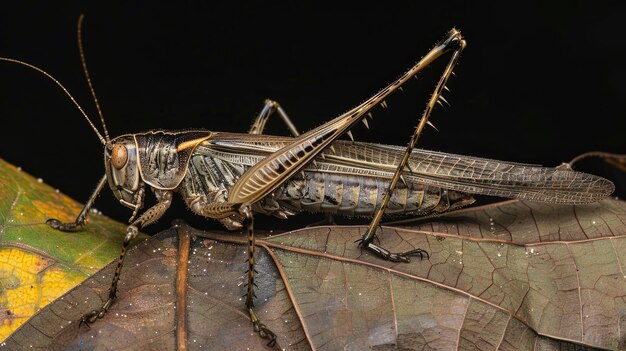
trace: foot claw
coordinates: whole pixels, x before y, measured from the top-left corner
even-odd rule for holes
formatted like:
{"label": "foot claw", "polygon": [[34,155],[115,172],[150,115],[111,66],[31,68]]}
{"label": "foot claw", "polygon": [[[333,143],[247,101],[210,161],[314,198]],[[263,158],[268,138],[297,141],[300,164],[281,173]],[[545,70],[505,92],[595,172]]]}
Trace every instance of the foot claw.
{"label": "foot claw", "polygon": [[94,323],[99,317],[100,313],[100,311],[96,310],[92,310],[92,311],[82,316],[80,321],[79,324],[79,328],[83,325],[88,326],[86,327],[90,328],[90,325]]}
{"label": "foot claw", "polygon": [[421,249],[417,248],[419,249],[415,249],[404,253],[402,254],[406,256],[415,255],[419,255],[421,261],[426,255],[426,259],[430,259],[429,254],[426,250]]}
{"label": "foot claw", "polygon": [[255,331],[259,333],[259,336],[265,339],[270,339],[270,341],[266,344],[270,347],[274,347],[276,344],[277,335],[274,333],[269,329],[262,323],[258,322],[255,323],[253,323],[253,327]]}
{"label": "foot claw", "polygon": [[46,225],[47,224],[51,227],[55,229],[58,229],[63,223],[57,219],[51,218],[46,221]]}

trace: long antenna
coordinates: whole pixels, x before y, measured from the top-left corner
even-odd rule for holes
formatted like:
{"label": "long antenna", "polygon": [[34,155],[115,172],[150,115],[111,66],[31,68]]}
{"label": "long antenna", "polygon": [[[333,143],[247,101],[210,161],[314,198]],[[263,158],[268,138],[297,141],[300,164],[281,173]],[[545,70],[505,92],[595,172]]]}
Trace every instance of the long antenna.
{"label": "long antenna", "polygon": [[100,105],[94,90],[90,76],[88,71],[85,57],[84,52],[82,40],[82,25],[84,18],[84,14],[80,14],[77,25],[77,37],[80,56],[81,61],[88,85],[95,103],[96,108],[102,124],[106,142],[110,141],[109,133],[108,132]]}
{"label": "long antenna", "polygon": [[8,62],[15,63],[28,67],[34,70],[39,72],[47,77],[57,84],[70,99],[82,114],[88,122],[94,131],[97,135],[103,145],[106,145],[106,141],[92,122],[88,116],[74,98],[69,92],[59,81],[49,74],[41,69],[28,63],[18,60],[4,57],[0,57],[0,61],[4,61]]}

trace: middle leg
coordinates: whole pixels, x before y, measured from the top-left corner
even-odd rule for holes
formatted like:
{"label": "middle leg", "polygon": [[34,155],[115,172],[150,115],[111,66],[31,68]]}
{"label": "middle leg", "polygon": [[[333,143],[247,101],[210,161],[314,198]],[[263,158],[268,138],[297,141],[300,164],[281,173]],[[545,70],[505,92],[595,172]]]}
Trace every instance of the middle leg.
{"label": "middle leg", "polygon": [[299,136],[300,134],[295,126],[285,111],[278,102],[268,99],[264,100],[264,105],[259,115],[255,119],[251,127],[248,132],[250,134],[262,134],[266,124],[272,114],[276,112],[281,119],[286,125],[294,137],[295,136]]}
{"label": "middle leg", "polygon": [[254,299],[256,296],[254,290],[257,287],[255,283],[255,274],[257,273],[255,269],[255,247],[254,224],[254,218],[252,213],[248,212],[246,221],[247,225],[248,245],[248,279],[246,297],[246,308],[248,311],[251,322],[252,322],[254,331],[258,333],[262,338],[269,339],[268,346],[273,347],[276,343],[276,334],[269,329],[266,325],[261,322],[257,315],[254,305]]}

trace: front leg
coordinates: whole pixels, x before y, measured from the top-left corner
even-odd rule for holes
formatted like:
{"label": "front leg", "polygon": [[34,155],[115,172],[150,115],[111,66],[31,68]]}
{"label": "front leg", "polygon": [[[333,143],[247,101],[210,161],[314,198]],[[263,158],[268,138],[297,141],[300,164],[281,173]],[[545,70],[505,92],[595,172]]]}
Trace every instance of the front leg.
{"label": "front leg", "polygon": [[116,297],[118,283],[120,275],[129,244],[137,235],[140,229],[158,220],[164,214],[171,204],[172,196],[172,191],[155,190],[155,194],[157,197],[158,203],[144,212],[140,217],[127,227],[127,231],[114,275],[109,291],[108,299],[104,303],[98,310],[94,310],[86,314],[81,318],[80,325],[84,324],[88,326],[92,323],[104,316],[113,303]]}
{"label": "front leg", "polygon": [[58,230],[67,232],[72,231],[81,226],[85,223],[86,217],[89,211],[92,207],[99,193],[102,189],[106,181],[106,175],[104,175],[99,182],[94,191],[81,211],[74,222],[70,222],[66,223],[53,218],[47,220],[46,223],[52,228]]}

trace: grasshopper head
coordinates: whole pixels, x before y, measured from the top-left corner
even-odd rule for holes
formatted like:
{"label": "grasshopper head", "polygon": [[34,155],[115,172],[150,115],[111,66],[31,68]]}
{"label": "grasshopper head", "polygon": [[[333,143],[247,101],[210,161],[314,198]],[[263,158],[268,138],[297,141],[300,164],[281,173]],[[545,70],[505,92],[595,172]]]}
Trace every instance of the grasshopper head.
{"label": "grasshopper head", "polygon": [[104,159],[107,177],[109,185],[115,196],[123,205],[136,210],[142,205],[141,193],[139,190],[144,187],[139,172],[138,155],[136,143],[132,135],[125,135],[116,138],[107,143],[105,147]]}

